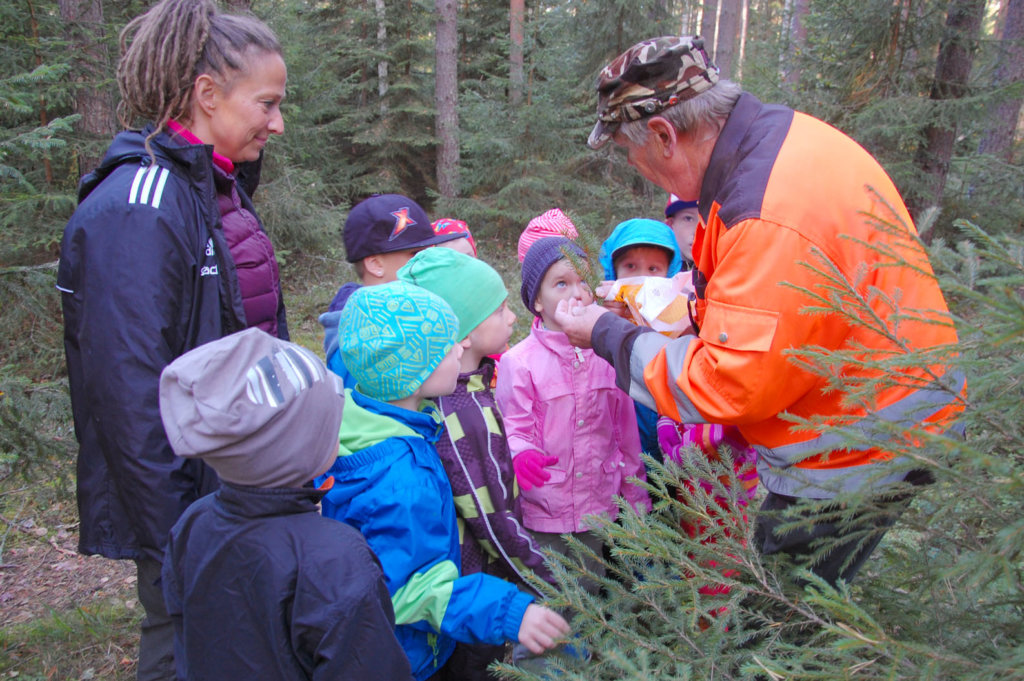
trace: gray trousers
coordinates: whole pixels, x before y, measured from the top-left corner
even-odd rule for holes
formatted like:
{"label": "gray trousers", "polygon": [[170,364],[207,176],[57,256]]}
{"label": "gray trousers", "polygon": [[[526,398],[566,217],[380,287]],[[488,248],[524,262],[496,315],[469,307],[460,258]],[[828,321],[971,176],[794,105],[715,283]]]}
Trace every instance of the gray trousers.
{"label": "gray trousers", "polygon": [[151,558],[144,557],[135,560],[137,571],[137,588],[138,598],[145,611],[145,616],[141,624],[137,677],[138,681],[173,681],[176,677],[173,651],[174,645],[174,623],[168,614],[164,600],[160,578],[162,563]]}

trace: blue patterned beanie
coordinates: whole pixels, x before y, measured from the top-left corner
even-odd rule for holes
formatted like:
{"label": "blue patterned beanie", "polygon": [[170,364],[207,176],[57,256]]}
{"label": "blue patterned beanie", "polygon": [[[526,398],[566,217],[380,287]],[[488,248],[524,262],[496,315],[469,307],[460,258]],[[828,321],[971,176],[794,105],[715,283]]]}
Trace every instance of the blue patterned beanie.
{"label": "blue patterned beanie", "polygon": [[459,331],[459,322],[452,309],[442,298],[420,287],[399,280],[387,284],[363,287],[353,293],[343,311],[339,323],[339,349],[345,366],[354,377],[360,392],[374,399],[390,402],[411,396],[434,370],[453,346]]}

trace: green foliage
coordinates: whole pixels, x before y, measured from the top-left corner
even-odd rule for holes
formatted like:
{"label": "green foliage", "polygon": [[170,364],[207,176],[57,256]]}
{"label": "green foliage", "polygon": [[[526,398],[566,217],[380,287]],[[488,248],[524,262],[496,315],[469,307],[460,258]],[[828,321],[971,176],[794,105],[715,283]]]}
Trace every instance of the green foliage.
{"label": "green foliage", "polygon": [[[788,559],[759,557],[753,548],[748,510],[736,501],[737,485],[729,461],[711,462],[697,455],[680,466],[654,466],[647,486],[656,507],[650,515],[637,515],[623,503],[619,521],[596,530],[611,547],[607,578],[601,580],[583,566],[581,545],[572,556],[552,556],[558,587],[547,591],[552,603],[572,613],[576,649],[587,650],[589,658],[564,654],[549,657],[546,670],[502,668],[506,679],[615,679],[1023,679],[1024,670],[1024,516],[1020,503],[1024,482],[1024,239],[990,235],[968,222],[958,224],[965,238],[953,247],[937,243],[931,255],[954,310],[961,341],[942,355],[906,351],[885,357],[807,349],[798,355],[805,366],[833,378],[849,400],[868,401],[881,385],[926,383],[946,390],[921,370],[942,359],[967,374],[969,389],[962,416],[968,438],[916,429],[909,433],[876,429],[873,444],[890,450],[909,468],[930,471],[936,482],[919,488],[895,486],[891,493],[912,493],[913,500],[853,584],[834,589]],[[885,325],[873,313],[878,294],[858,281],[841,281],[822,262],[812,265],[828,283],[816,304],[856,319],[884,337],[898,339],[898,326]],[[781,520],[792,529],[823,521],[846,523],[857,514],[876,525],[889,520],[879,498],[866,494],[849,494],[827,502],[809,503]],[[837,363],[863,371],[873,379],[848,381],[834,369]],[[893,318],[906,320],[924,313],[900,309],[898,296],[883,302],[895,308]],[[603,586],[603,595],[591,596],[579,584],[590,578]],[[862,444],[860,435],[833,429],[852,445]],[[714,481],[710,488],[680,484],[681,479]],[[705,585],[727,585],[729,593],[709,593]],[[894,253],[890,265],[913,266]],[[704,528],[692,537],[683,525]],[[829,550],[828,542],[818,545],[819,555]]]}
{"label": "green foliage", "polygon": [[[801,75],[797,86],[783,85],[770,60],[771,50],[752,50],[760,59],[744,72],[751,73],[755,91],[828,121],[854,138],[878,158],[905,197],[919,195],[927,182],[913,161],[928,124],[954,128],[957,136],[940,219],[934,226],[935,232],[950,237],[955,235],[954,218],[966,216],[982,221],[994,231],[1018,230],[1024,221],[1024,194],[1020,164],[1011,166],[978,156],[977,146],[989,123],[993,104],[1008,94],[991,87],[991,65],[1001,55],[999,42],[983,40],[976,45],[975,68],[965,98],[939,101],[929,100],[939,43],[943,36],[949,3],[942,0],[892,3],[886,0],[813,0],[804,22],[808,37],[792,58],[786,57],[786,70],[797,69]],[[776,61],[782,63],[785,45],[777,42]]]}
{"label": "green foliage", "polygon": [[101,607],[79,608],[65,612],[50,611],[48,617],[32,622],[12,625],[0,631],[0,670],[6,672],[3,677],[27,681],[58,679],[104,679],[110,681],[128,681],[135,678],[135,666],[132,661],[137,645],[138,614],[120,604],[112,603]]}
{"label": "green foliage", "polygon": [[50,0],[39,2],[9,3],[0,8],[0,41],[4,46],[0,74],[0,266],[15,263],[34,264],[53,257],[62,225],[73,208],[72,192],[78,175],[72,173],[72,150],[68,145],[73,123],[79,118],[71,112],[72,99],[67,84],[71,66],[63,38],[57,3]]}
{"label": "green foliage", "polygon": [[66,382],[33,383],[22,377],[13,375],[5,367],[0,373],[0,483],[31,484],[34,502],[45,504],[68,498],[74,485],[73,450],[75,444]]}

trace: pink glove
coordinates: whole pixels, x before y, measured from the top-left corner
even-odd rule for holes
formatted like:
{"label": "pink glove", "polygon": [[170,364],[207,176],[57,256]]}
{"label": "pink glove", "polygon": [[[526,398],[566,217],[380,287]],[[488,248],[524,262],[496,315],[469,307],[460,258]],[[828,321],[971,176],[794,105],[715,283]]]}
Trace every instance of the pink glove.
{"label": "pink glove", "polygon": [[513,468],[520,487],[523,491],[528,491],[535,487],[541,487],[550,477],[550,473],[543,469],[557,462],[559,457],[546,455],[537,450],[531,449],[522,452],[513,457]]}
{"label": "pink glove", "polygon": [[677,463],[681,462],[680,450],[683,445],[683,425],[665,416],[661,416],[657,422],[657,434],[659,446],[664,454],[669,458]]}

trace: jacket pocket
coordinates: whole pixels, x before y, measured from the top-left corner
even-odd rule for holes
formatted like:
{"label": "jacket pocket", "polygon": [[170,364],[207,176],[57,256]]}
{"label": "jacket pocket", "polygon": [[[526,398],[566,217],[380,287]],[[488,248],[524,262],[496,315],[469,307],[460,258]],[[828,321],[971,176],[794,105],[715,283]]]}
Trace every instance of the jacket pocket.
{"label": "jacket pocket", "polygon": [[771,347],[779,321],[780,312],[738,306],[709,300],[706,313],[701,325],[700,337],[708,345],[742,351],[767,352]]}
{"label": "jacket pocket", "polygon": [[622,484],[625,467],[624,457],[621,451],[616,450],[605,459],[601,463],[600,467],[602,475],[601,487],[607,489],[609,498],[613,495],[621,493]]}

